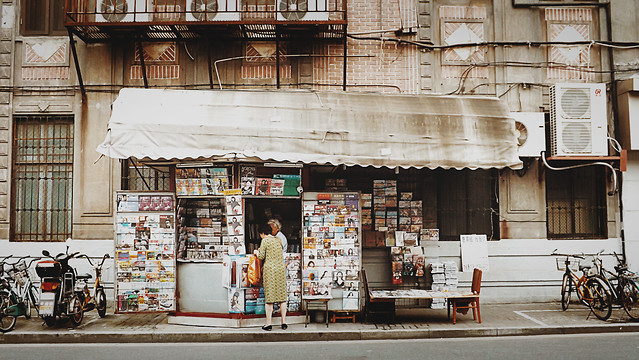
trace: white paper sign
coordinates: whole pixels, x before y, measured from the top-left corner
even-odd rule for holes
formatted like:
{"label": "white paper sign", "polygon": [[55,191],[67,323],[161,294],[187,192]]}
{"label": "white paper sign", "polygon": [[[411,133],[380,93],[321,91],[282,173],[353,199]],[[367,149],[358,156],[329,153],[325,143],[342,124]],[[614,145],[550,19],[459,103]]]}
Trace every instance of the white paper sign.
{"label": "white paper sign", "polygon": [[475,268],[485,271],[489,271],[489,266],[487,246],[487,236],[484,234],[481,235],[473,234],[471,235],[460,235],[462,268],[462,272],[471,272]]}

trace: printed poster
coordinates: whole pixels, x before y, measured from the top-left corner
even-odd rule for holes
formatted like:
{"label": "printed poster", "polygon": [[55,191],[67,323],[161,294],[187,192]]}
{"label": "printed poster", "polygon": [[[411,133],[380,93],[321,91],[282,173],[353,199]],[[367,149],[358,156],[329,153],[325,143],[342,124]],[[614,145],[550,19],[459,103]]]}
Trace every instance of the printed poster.
{"label": "printed poster", "polygon": [[462,268],[462,272],[472,272],[474,268],[477,268],[484,271],[489,271],[489,263],[487,247],[487,236],[484,234],[479,235],[475,234],[470,235],[460,235]]}

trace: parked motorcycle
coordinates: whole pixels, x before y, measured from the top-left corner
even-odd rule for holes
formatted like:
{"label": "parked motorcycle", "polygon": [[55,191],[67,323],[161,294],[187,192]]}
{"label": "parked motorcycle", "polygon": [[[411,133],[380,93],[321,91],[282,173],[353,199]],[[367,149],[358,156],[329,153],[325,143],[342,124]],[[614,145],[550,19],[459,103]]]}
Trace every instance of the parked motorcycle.
{"label": "parked motorcycle", "polygon": [[56,322],[57,317],[68,316],[74,326],[79,325],[83,318],[83,303],[78,295],[74,290],[77,276],[75,269],[69,265],[69,260],[77,256],[79,252],[69,254],[67,245],[66,253],[61,253],[53,257],[46,249],[41,252],[46,257],[51,258],[51,260],[40,261],[36,265],[36,272],[41,279],[40,304],[39,316],[43,318],[45,322],[48,326],[54,326]]}

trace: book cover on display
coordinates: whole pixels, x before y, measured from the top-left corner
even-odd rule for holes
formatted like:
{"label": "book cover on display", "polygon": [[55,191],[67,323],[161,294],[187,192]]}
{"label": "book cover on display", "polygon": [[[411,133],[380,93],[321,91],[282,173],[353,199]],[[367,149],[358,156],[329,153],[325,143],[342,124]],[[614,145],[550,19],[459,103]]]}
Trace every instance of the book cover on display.
{"label": "book cover on display", "polygon": [[227,216],[227,225],[228,235],[232,236],[237,235],[243,235],[244,229],[242,220],[242,216]]}
{"label": "book cover on display", "polygon": [[273,179],[271,180],[270,189],[270,195],[274,195],[279,196],[284,195],[284,188],[285,180],[283,179]]}
{"label": "book cover on display", "polygon": [[226,211],[227,215],[240,215],[243,213],[242,204],[241,190],[236,190],[237,194],[228,194],[232,191],[228,189],[225,193],[226,207]]}
{"label": "book cover on display", "polygon": [[358,310],[359,308],[359,292],[355,291],[345,291],[343,297],[343,305],[342,303],[343,310]]}
{"label": "book cover on display", "polygon": [[255,195],[255,178],[253,177],[242,177],[241,180],[241,191],[242,195]]}
{"label": "book cover on display", "polygon": [[125,193],[125,194],[120,193],[115,197],[117,198],[116,202],[117,202],[116,206],[119,212],[135,212],[139,211],[138,199],[138,195]]}
{"label": "book cover on display", "polygon": [[273,179],[267,178],[257,178],[256,181],[256,189],[255,191],[256,195],[270,195],[271,181]]}
{"label": "book cover on display", "polygon": [[244,290],[235,288],[230,288],[228,291],[228,305],[229,313],[240,313],[244,312],[244,303],[245,299],[244,294]]}
{"label": "book cover on display", "polygon": [[255,177],[257,168],[254,166],[241,166],[240,169],[240,173],[241,177]]}
{"label": "book cover on display", "polygon": [[342,270],[334,270],[332,276],[333,280],[332,285],[333,288],[343,288],[345,283],[345,272]]}
{"label": "book cover on display", "polygon": [[409,232],[408,233],[404,233],[404,246],[416,246],[420,245],[418,243],[419,233],[415,232],[416,233]]}

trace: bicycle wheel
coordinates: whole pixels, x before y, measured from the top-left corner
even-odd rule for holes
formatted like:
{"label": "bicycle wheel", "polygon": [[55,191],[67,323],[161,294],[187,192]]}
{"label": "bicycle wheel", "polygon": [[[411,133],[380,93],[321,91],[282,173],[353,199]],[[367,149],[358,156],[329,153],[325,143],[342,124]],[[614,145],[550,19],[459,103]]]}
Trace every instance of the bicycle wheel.
{"label": "bicycle wheel", "polygon": [[69,316],[73,325],[73,326],[77,326],[82,322],[83,318],[83,306],[82,302],[78,296],[74,295],[71,300],[69,304]]}
{"label": "bicycle wheel", "polygon": [[16,317],[12,316],[4,315],[6,310],[9,306],[14,305],[9,295],[5,293],[0,293],[0,332],[4,333],[13,330],[16,323]]}
{"label": "bicycle wheel", "polygon": [[622,290],[622,303],[623,307],[626,312],[631,318],[635,320],[639,320],[639,285],[636,281],[629,279],[622,278],[622,282],[621,286]]}
{"label": "bicycle wheel", "polygon": [[564,274],[562,281],[561,296],[561,300],[562,310],[564,310],[565,311],[568,307],[570,302],[571,292],[571,284],[572,282],[569,274]]}
{"label": "bicycle wheel", "polygon": [[590,293],[590,307],[592,311],[598,319],[605,321],[610,317],[612,310],[612,301],[610,293],[606,291],[606,287],[599,281],[595,278],[592,278],[587,281],[586,286]]}
{"label": "bicycle wheel", "polygon": [[107,302],[105,293],[103,289],[98,289],[96,292],[95,300],[96,302],[96,306],[98,313],[101,318],[104,318],[106,315],[107,306]]}
{"label": "bicycle wheel", "polygon": [[31,317],[31,305],[32,301],[30,297],[30,293],[29,295],[28,290],[25,291],[27,291],[24,295],[24,299],[23,302],[25,307],[25,311],[24,315],[26,319],[30,319]]}
{"label": "bicycle wheel", "polygon": [[32,284],[29,289],[29,295],[31,299],[33,306],[39,314],[39,292],[38,288],[34,285]]}

